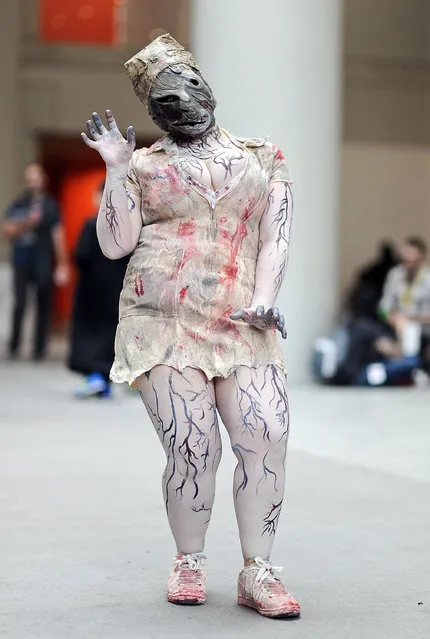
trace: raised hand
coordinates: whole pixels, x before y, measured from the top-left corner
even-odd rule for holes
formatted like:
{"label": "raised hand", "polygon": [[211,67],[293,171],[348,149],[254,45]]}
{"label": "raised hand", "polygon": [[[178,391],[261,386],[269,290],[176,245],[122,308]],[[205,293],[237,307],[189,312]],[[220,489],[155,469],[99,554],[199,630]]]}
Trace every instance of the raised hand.
{"label": "raised hand", "polygon": [[269,308],[266,312],[263,306],[259,306],[256,308],[244,308],[230,315],[230,319],[235,320],[241,320],[253,326],[262,330],[270,330],[277,329],[281,334],[283,339],[287,339],[287,331],[285,327],[285,320],[283,315],[280,315],[278,307]]}
{"label": "raised hand", "polygon": [[92,114],[92,120],[87,120],[87,127],[89,136],[82,131],[81,138],[85,144],[91,148],[97,150],[105,162],[107,167],[112,168],[128,164],[132,156],[135,146],[135,135],[132,125],[127,128],[127,140],[123,137],[110,110],[106,110],[106,117],[108,128],[105,127],[99,116],[96,112]]}

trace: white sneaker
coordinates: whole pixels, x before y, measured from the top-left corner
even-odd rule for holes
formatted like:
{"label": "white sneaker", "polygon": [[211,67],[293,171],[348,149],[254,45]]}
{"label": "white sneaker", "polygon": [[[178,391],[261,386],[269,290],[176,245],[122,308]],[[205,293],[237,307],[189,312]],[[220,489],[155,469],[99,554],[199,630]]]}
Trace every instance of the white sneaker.
{"label": "white sneaker", "polygon": [[206,557],[201,554],[184,555],[180,554],[175,557],[174,562],[174,566],[168,581],[167,588],[167,598],[169,602],[177,604],[188,605],[197,605],[205,603],[206,599]]}
{"label": "white sneaker", "polygon": [[281,581],[274,574],[281,572],[282,568],[273,566],[268,562],[259,557],[256,557],[253,564],[244,568],[239,575],[238,582],[238,605],[247,606],[256,610],[263,616],[275,618],[290,618],[299,617],[301,613],[301,609],[299,604],[294,598],[285,588]]}

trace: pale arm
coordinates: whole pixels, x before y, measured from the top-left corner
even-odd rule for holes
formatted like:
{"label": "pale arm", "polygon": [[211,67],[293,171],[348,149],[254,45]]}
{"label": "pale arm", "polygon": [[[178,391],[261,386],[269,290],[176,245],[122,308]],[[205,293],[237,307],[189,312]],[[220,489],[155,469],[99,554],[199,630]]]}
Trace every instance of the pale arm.
{"label": "pale arm", "polygon": [[107,166],[105,187],[97,219],[97,236],[101,249],[105,256],[111,259],[119,259],[131,253],[137,245],[142,225],[140,210],[140,195],[127,192],[127,181],[128,165],[111,168]]}
{"label": "pale arm", "polygon": [[260,223],[259,236],[259,251],[257,259],[254,292],[251,307],[239,310],[229,316],[234,320],[241,320],[262,330],[278,329],[285,340],[287,336],[284,317],[274,305],[284,277],[288,260],[292,213],[292,200],[291,183],[287,181],[271,182],[267,206]]}
{"label": "pale arm", "polygon": [[108,128],[107,130],[96,112],[91,119],[86,123],[91,139],[84,133],[80,134],[85,143],[99,152],[106,164],[106,182],[97,220],[97,235],[100,247],[105,256],[111,259],[119,259],[131,253],[137,245],[142,225],[140,210],[140,194],[138,186],[134,186],[133,192],[127,192],[127,176],[129,169],[129,165],[135,145],[135,138],[133,128],[128,128],[126,141],[122,136],[111,112],[107,109],[106,114]]}
{"label": "pale arm", "polygon": [[252,303],[252,307],[262,306],[266,309],[273,307],[275,303],[284,278],[288,259],[293,205],[292,194],[290,183],[275,182],[271,184],[268,203],[260,223],[259,244],[260,248],[257,260],[254,293]]}

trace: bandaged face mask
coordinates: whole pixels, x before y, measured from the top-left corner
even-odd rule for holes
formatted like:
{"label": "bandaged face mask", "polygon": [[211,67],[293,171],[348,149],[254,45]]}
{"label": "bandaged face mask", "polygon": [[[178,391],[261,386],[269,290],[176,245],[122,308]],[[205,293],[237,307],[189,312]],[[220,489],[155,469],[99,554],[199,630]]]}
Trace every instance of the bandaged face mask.
{"label": "bandaged face mask", "polygon": [[203,136],[215,123],[214,113],[216,102],[209,86],[198,72],[190,66],[183,64],[179,64],[171,66],[160,72],[152,84],[149,96],[149,112],[154,122],[163,130],[177,138],[185,140],[192,140]]}

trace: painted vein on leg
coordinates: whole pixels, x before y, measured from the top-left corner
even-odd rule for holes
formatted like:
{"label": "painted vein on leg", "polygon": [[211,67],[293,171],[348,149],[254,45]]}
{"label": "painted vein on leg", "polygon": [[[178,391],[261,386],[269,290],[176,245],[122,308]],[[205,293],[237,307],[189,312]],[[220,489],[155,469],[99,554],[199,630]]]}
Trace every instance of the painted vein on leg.
{"label": "painted vein on leg", "polygon": [[247,386],[243,386],[240,381],[238,371],[235,371],[234,376],[239,408],[242,422],[243,434],[253,438],[261,425],[263,432],[263,439],[270,439],[268,422],[264,419],[260,401],[261,397],[254,378],[254,372],[251,371],[250,381]]}

